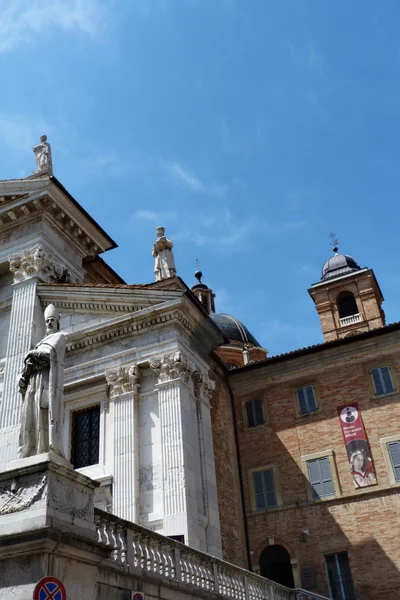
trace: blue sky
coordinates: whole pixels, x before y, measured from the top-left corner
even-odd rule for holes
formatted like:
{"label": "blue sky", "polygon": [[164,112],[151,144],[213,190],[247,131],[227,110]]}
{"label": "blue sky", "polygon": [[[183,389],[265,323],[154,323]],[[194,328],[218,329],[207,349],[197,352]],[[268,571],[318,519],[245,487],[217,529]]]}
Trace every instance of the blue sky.
{"label": "blue sky", "polygon": [[398,0],[334,0],[97,0],[0,0],[0,61],[3,81],[0,108],[0,178],[27,177],[36,168],[31,148],[45,132],[53,148],[54,174],[120,245],[103,258],[131,284],[153,281],[152,245],[157,225],[163,225],[174,243],[178,274],[191,286],[195,260],[199,259],[206,283],[216,291],[217,312],[228,312],[242,320],[272,355],[323,341],[318,318],[306,288],[319,279],[322,265],[331,253],[328,234],[335,231],[342,252],[353,255],[360,265],[373,268],[384,293],[387,322],[399,320],[400,283],[398,237],[400,170],[400,5]]}

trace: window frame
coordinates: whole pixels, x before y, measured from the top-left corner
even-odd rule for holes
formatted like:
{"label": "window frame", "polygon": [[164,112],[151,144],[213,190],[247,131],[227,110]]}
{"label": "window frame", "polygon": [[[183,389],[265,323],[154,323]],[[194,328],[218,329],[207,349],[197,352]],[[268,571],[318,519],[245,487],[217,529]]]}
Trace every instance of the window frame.
{"label": "window frame", "polygon": [[[100,430],[101,408],[101,404],[97,402],[86,407],[82,407],[78,409],[71,411],[71,439],[69,457],[70,462],[74,466],[73,457],[75,453],[73,446],[74,432],[74,423],[76,416],[80,413],[86,413],[94,409],[98,409],[98,457],[97,461],[89,464],[84,465],[80,467],[74,467],[74,469],[78,470],[89,467],[93,467],[99,465],[100,461]],[[94,429],[91,430],[94,431]]]}
{"label": "window frame", "polygon": [[[348,549],[344,550],[339,550],[335,552],[331,552],[328,554],[324,554],[324,563],[325,569],[328,585],[330,596],[333,597],[333,593],[329,576],[328,564],[326,559],[329,557],[335,557],[335,562],[336,568],[338,563],[338,558],[340,554],[347,554],[348,565],[351,577],[351,582],[353,590],[353,599],[356,600],[357,597],[355,588],[353,575],[351,567],[351,561],[349,556]],[[341,589],[341,595],[345,594],[346,590],[345,590],[343,585],[340,585]],[[343,582],[343,574],[341,574],[340,578]]]}
{"label": "window frame", "polygon": [[[320,410],[320,403],[319,388],[318,384],[314,383],[303,383],[305,384],[296,385],[293,389],[293,397],[295,408],[296,417],[301,418],[309,417],[313,415],[318,414]],[[315,410],[311,412],[301,413],[300,408],[300,404],[298,399],[297,390],[306,388],[311,386],[313,389],[316,408]]]}
{"label": "window frame", "polygon": [[[301,456],[301,466],[305,479],[307,500],[310,502],[327,502],[342,496],[342,492],[338,475],[335,457],[335,453],[333,449],[328,449],[323,451]],[[328,458],[335,492],[334,495],[322,498],[314,498],[313,489],[310,479],[308,467],[308,462],[314,460],[320,459],[321,458]]]}
{"label": "window frame", "polygon": [[400,432],[398,434],[382,438],[380,440],[386,468],[389,478],[390,487],[400,487],[400,481],[397,481],[395,475],[388,445],[389,444],[395,442],[400,443]]}
{"label": "window frame", "polygon": [[[282,502],[280,490],[280,486],[279,471],[277,466],[274,462],[273,464],[269,464],[249,470],[248,473],[248,479],[250,495],[250,500],[251,512],[256,514],[260,514],[273,511],[278,509],[282,506]],[[274,487],[276,502],[276,506],[268,508],[261,509],[257,509],[256,498],[253,475],[255,473],[266,471],[271,470],[273,475]]]}
{"label": "window frame", "polygon": [[[260,394],[243,400],[242,401],[243,422],[246,430],[252,430],[250,431],[257,430],[265,426],[268,422],[268,417],[266,407],[266,401],[265,394]],[[262,409],[264,421],[263,423],[255,426],[250,426],[248,422],[247,411],[247,402],[252,402],[255,400],[260,400],[261,402]]]}
{"label": "window frame", "polygon": [[77,390],[76,392],[64,394],[64,432],[63,439],[64,447],[68,457],[71,457],[72,429],[72,413],[96,405],[100,405],[99,455],[99,463],[75,469],[93,479],[99,480],[112,473],[113,457],[112,444],[108,453],[106,453],[105,422],[107,412],[106,408],[108,404],[106,385],[101,385],[85,390]]}
{"label": "window frame", "polygon": [[[368,369],[368,381],[371,397],[371,398],[375,399],[379,399],[396,394],[398,389],[397,379],[394,374],[394,371],[391,363],[389,362],[383,364],[375,365]],[[383,368],[385,367],[389,369],[389,374],[393,387],[393,391],[378,395],[376,392],[372,374],[372,371]]]}

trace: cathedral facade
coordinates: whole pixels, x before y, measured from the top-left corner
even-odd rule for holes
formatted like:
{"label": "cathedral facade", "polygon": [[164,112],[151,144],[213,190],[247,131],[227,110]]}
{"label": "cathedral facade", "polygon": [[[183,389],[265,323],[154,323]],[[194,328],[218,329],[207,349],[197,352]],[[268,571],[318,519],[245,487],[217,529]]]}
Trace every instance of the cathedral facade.
{"label": "cathedral facade", "polygon": [[[39,170],[25,179],[0,181],[0,473],[18,464],[18,456],[31,463],[35,456],[21,455],[21,395],[16,384],[27,355],[45,335],[44,309],[50,306],[66,338],[62,411],[59,421],[63,459],[80,475],[96,482],[95,503],[97,509],[131,523],[261,575],[288,588],[305,588],[313,598],[331,597],[335,600],[397,599],[400,589],[397,511],[400,501],[399,324],[386,325],[379,285],[372,270],[359,267],[355,260],[336,251],[323,267],[322,278],[308,289],[321,320],[324,343],[271,358],[245,325],[232,316],[216,313],[214,295],[197,271],[197,282],[190,290],[177,274],[171,244],[160,226],[153,249],[155,282],[126,284],[100,256],[117,245],[52,174],[51,151],[45,138],[35,149]],[[0,489],[0,516],[6,504]]]}

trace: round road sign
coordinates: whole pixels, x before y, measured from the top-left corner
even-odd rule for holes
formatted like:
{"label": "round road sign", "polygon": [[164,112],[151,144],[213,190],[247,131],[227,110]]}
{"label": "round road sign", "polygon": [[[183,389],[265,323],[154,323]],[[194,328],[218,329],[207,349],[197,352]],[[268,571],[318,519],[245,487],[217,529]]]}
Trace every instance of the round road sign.
{"label": "round road sign", "polygon": [[38,582],[34,590],[33,596],[33,600],[66,600],[66,593],[64,585],[61,581],[54,577],[45,577]]}
{"label": "round road sign", "polygon": [[132,600],[144,600],[144,598],[143,594],[138,592],[134,594]]}

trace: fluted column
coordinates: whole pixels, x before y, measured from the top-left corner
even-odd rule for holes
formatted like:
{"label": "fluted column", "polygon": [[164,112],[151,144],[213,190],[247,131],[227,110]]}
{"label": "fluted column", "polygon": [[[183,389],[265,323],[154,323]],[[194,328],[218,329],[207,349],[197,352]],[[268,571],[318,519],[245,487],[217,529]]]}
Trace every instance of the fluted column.
{"label": "fluted column", "polygon": [[[206,392],[213,389],[212,382],[196,368],[194,364],[181,355],[180,351],[153,361],[149,364],[158,375],[157,388],[161,431],[163,495],[164,499],[163,522],[163,535],[184,535],[186,543],[198,549],[220,555],[221,551],[215,481],[215,473],[209,414],[210,406]],[[212,526],[208,508],[212,508]],[[210,469],[214,471],[214,476],[207,473]]]}
{"label": "fluted column", "polygon": [[21,413],[21,397],[18,391],[17,381],[18,375],[22,370],[25,354],[43,337],[44,325],[42,310],[36,292],[38,279],[35,277],[25,280],[14,284],[10,323],[7,346],[2,403],[0,414],[0,469],[10,461],[17,458],[19,432]]}
{"label": "fluted column", "polygon": [[114,469],[113,492],[113,513],[120,517],[133,522],[137,522],[139,497],[139,451],[138,418],[139,384],[140,369],[136,365],[106,371],[106,379],[109,386],[110,402],[114,403]]}

